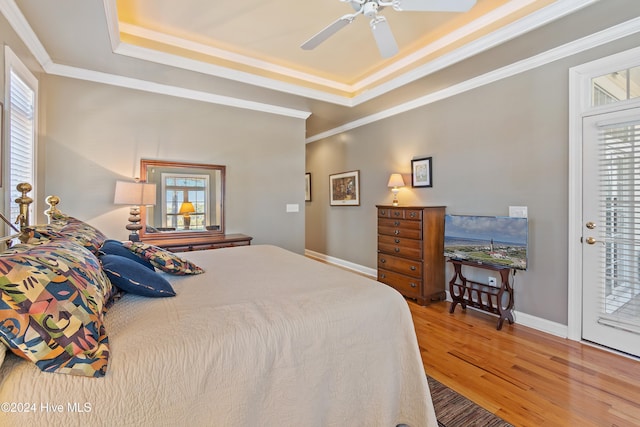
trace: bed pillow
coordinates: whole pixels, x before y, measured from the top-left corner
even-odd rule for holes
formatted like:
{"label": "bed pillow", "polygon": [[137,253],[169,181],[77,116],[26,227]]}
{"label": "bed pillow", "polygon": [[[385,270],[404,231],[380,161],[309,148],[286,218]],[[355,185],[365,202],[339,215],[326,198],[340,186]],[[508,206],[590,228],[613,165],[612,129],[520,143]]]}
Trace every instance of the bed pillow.
{"label": "bed pillow", "polygon": [[153,271],[155,271],[154,266],[147,260],[139,256],[123,246],[123,242],[116,240],[109,239],[105,241],[100,249],[100,255],[115,255],[127,258],[136,262]]}
{"label": "bed pillow", "polygon": [[33,226],[34,238],[46,237],[52,240],[61,238],[72,239],[95,254],[97,254],[105,240],[107,240],[106,236],[99,230],[85,222],[72,217],[65,217],[62,219],[57,220],[50,224]]}
{"label": "bed pillow", "polygon": [[20,245],[0,254],[0,340],[15,354],[34,363],[43,371],[101,378],[106,373],[109,354],[108,338],[103,324],[106,296],[110,294],[112,287],[97,258],[88,250],[73,241],[61,239],[34,246]]}
{"label": "bed pillow", "polygon": [[171,252],[159,247],[142,242],[133,242],[129,241],[122,244],[125,248],[149,261],[155,267],[170,274],[179,275],[189,275],[202,274],[204,270],[190,261],[183,259]]}
{"label": "bed pillow", "polygon": [[129,258],[116,255],[104,255],[99,257],[104,271],[113,285],[126,292],[148,297],[171,297],[177,295],[171,285],[165,278],[135,261]]}

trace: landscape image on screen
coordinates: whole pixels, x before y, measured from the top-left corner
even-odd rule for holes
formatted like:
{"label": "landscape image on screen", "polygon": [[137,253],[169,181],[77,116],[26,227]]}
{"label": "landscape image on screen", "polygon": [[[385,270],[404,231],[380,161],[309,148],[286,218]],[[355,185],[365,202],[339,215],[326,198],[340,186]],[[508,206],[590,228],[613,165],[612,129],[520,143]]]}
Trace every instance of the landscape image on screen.
{"label": "landscape image on screen", "polygon": [[498,266],[503,266],[515,269],[526,270],[527,262],[528,220],[523,218],[495,216],[445,215],[445,256],[453,259]]}

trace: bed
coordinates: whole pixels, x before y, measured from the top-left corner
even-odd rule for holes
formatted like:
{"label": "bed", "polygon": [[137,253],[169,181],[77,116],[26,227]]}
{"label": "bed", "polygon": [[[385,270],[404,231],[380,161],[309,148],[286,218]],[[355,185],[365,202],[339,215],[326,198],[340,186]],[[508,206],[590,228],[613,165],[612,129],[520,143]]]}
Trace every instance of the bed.
{"label": "bed", "polygon": [[[154,426],[183,424],[209,426],[437,426],[435,415],[408,305],[401,295],[390,287],[361,276],[304,257],[272,245],[255,245],[170,255],[195,268],[202,268],[202,274],[178,275],[155,268],[154,274],[169,283],[176,296],[156,298],[119,291],[117,285],[100,291],[111,294],[115,302],[104,304],[102,318],[108,352],[108,362],[95,370],[101,375],[62,369],[50,372],[33,362],[17,356],[2,343],[2,325],[8,316],[0,309],[0,426],[44,425],[83,425]],[[21,250],[45,250],[47,246],[76,245],[87,247],[86,242],[47,226],[38,234],[38,227],[24,226],[34,244],[28,242],[0,255],[3,264]],[[91,229],[82,220],[58,219],[67,229],[70,223]],[[4,288],[0,283],[6,310],[8,273],[3,271]]]}

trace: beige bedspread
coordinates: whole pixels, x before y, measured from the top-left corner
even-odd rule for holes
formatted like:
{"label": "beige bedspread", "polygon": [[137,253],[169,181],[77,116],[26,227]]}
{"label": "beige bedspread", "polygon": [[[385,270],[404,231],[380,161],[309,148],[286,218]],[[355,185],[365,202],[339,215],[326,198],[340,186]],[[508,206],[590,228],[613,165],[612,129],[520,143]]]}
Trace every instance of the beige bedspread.
{"label": "beige bedspread", "polygon": [[178,295],[174,298],[154,299],[126,295],[108,311],[106,325],[112,347],[109,368],[105,378],[88,378],[40,372],[34,365],[8,354],[0,370],[0,426],[44,425],[139,426],[334,426],[393,427],[402,423],[413,427],[437,425],[408,306],[400,294],[385,285],[270,245],[256,245],[182,254],[207,270],[203,275],[184,277],[169,276]]}

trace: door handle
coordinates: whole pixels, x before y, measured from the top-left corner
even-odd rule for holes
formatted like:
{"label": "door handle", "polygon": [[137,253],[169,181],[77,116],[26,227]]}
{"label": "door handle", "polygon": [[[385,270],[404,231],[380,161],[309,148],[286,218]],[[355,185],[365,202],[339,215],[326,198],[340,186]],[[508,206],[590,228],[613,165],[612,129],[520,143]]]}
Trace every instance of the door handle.
{"label": "door handle", "polygon": [[594,222],[590,221],[585,224],[585,225],[587,228],[591,230],[596,228],[596,224]]}
{"label": "door handle", "polygon": [[592,245],[596,243],[598,241],[593,237],[587,237],[585,240],[587,244]]}

